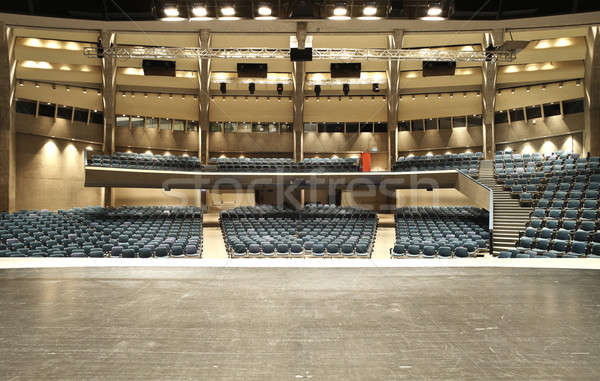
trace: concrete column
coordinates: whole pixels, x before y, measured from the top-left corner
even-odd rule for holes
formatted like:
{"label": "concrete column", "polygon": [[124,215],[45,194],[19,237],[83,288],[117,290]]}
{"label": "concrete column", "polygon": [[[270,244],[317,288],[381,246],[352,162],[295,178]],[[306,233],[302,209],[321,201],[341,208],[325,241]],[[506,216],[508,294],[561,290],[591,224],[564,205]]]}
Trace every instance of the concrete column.
{"label": "concrete column", "polygon": [[[387,103],[387,115],[388,137],[387,141],[388,153],[388,167],[391,171],[392,160],[394,163],[398,157],[398,120],[400,84],[399,80],[400,68],[400,60],[389,60],[387,70],[387,91],[386,95]],[[388,37],[388,49],[401,49],[403,41],[403,30],[395,30]]]}
{"label": "concrete column", "polygon": [[[303,161],[303,131],[304,119],[303,115],[304,111],[304,105],[305,77],[306,71],[305,66],[305,62],[292,62],[293,98],[293,132],[294,154],[294,161]],[[298,22],[296,35],[299,49],[304,49],[306,40],[307,22]]]}
{"label": "concrete column", "polygon": [[[198,77],[199,82],[198,91],[199,123],[199,127],[198,136],[199,140],[198,147],[199,151],[198,156],[203,163],[208,163],[210,158],[209,145],[209,126],[210,122],[209,113],[211,97],[210,96],[210,80],[211,60],[207,58],[198,59],[199,72]],[[211,33],[207,30],[200,30],[199,37],[199,46],[202,48],[209,48],[211,43]]]}
{"label": "concrete column", "polygon": [[[482,106],[483,136],[483,153],[485,159],[493,159],[495,154],[495,139],[494,124],[497,81],[497,62],[491,61],[485,61],[482,66],[482,88],[481,92]],[[484,33],[483,42],[483,50],[491,45],[495,47],[501,46],[504,41],[504,29],[496,29],[492,31]]]}
{"label": "concrete column", "polygon": [[594,156],[600,155],[600,35],[600,27],[596,25],[589,27],[586,39],[587,49],[584,64],[585,68],[584,87],[584,120],[583,143],[583,151],[584,155],[589,153]]}
{"label": "concrete column", "polygon": [[[115,119],[116,97],[116,68],[117,70],[116,58],[106,56],[102,58],[102,94],[104,122],[103,145],[103,151],[108,154],[115,153]],[[100,35],[102,48],[105,50],[116,44],[116,36],[115,32],[103,30]],[[112,204],[112,189],[109,187],[104,187],[104,207],[110,207]]]}
{"label": "concrete column", "polygon": [[15,94],[16,88],[15,83],[16,61],[14,53],[14,47],[15,37],[12,28],[3,23],[0,23],[0,30],[1,34],[0,39],[0,211],[5,212],[14,212],[16,203],[16,143],[15,120]]}

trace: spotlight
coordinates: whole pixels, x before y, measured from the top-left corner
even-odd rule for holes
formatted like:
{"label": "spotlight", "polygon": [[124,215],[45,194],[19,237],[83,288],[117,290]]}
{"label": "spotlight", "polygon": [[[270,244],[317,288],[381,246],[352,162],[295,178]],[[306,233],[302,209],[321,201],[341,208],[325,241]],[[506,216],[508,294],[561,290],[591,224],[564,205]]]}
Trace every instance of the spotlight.
{"label": "spotlight", "polygon": [[366,16],[373,16],[377,13],[377,9],[376,6],[372,5],[366,5],[363,9],[363,15]]}
{"label": "spotlight", "polygon": [[255,90],[255,83],[249,83],[248,88],[250,94],[254,94]]}
{"label": "spotlight", "polygon": [[580,80],[576,80],[576,86],[580,87],[579,86],[581,85],[581,81]]}
{"label": "spotlight", "polygon": [[234,16],[236,12],[234,7],[231,5],[226,5],[221,8],[221,13],[223,16],[230,17]]}
{"label": "spotlight", "polygon": [[338,4],[336,4],[334,10],[333,8],[332,16],[329,17],[329,19],[334,20],[347,20],[351,18],[347,15],[348,11],[345,4],[341,3]]}
{"label": "spotlight", "polygon": [[19,80],[18,82],[18,86],[21,87],[25,86],[24,85],[24,81],[23,80]]}
{"label": "spotlight", "polygon": [[379,92],[379,84],[377,83],[373,83],[372,86],[372,91],[375,92]]}
{"label": "spotlight", "polygon": [[271,16],[272,12],[272,11],[271,7],[267,4],[262,4],[258,7],[257,12],[260,16]]}
{"label": "spotlight", "polygon": [[165,16],[170,17],[178,17],[179,15],[179,11],[175,5],[167,5],[163,10]]}
{"label": "spotlight", "polygon": [[83,89],[83,94],[87,94],[87,89]]}
{"label": "spotlight", "polygon": [[68,86],[66,86],[66,91],[69,92],[70,91],[70,87]]}
{"label": "spotlight", "polygon": [[225,94],[227,91],[227,84],[225,82],[221,82],[223,83],[220,83],[220,90],[221,94]]}
{"label": "spotlight", "polygon": [[530,87],[527,87],[526,90],[527,93],[531,92],[530,91]]}
{"label": "spotlight", "polygon": [[542,90],[545,91],[546,89],[546,85],[542,85]]}
{"label": "spotlight", "polygon": [[283,85],[282,83],[278,83],[277,86],[277,92],[279,96],[280,94],[280,97],[283,93]]}
{"label": "spotlight", "polygon": [[427,11],[427,16],[436,17],[436,16],[440,16],[442,13],[442,9],[440,5],[441,4],[435,3],[430,5]]}
{"label": "spotlight", "polygon": [[347,84],[343,84],[343,92],[344,96],[348,96],[350,89],[350,85],[346,83]]}
{"label": "spotlight", "polygon": [[563,86],[563,82],[560,82],[559,84],[559,88],[561,88],[562,90]]}
{"label": "spotlight", "polygon": [[36,82],[35,85],[36,88],[39,88],[40,86],[38,82]]}
{"label": "spotlight", "polygon": [[198,5],[193,6],[192,10],[192,14],[196,17],[205,17],[208,15],[208,11],[206,7],[206,6],[198,4]]}
{"label": "spotlight", "polygon": [[321,92],[321,86],[319,85],[315,85],[314,87],[314,91],[316,96],[319,97]]}

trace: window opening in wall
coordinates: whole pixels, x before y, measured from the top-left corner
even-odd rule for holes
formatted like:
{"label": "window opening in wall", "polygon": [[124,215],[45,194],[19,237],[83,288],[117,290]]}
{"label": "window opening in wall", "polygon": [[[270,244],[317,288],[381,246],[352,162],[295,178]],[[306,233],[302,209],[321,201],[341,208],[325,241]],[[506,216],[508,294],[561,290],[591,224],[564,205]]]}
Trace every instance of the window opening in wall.
{"label": "window opening in wall", "polygon": [[129,116],[125,115],[118,115],[120,116],[116,116],[116,124],[115,122],[116,127],[122,127],[129,128],[130,119]]}
{"label": "window opening in wall", "polygon": [[186,121],[182,120],[175,119],[174,121],[173,119],[173,123],[172,127],[173,131],[185,131],[185,122]]}
{"label": "window opening in wall", "polygon": [[437,130],[437,119],[435,118],[427,118],[429,119],[425,119],[425,130]]}
{"label": "window opening in wall", "polygon": [[583,99],[574,99],[576,100],[571,100],[563,101],[563,112],[565,115],[584,112],[584,103]]}
{"label": "window opening in wall", "polygon": [[65,119],[68,120],[72,120],[73,114],[73,107],[69,106],[59,105],[57,111],[57,118]]}
{"label": "window opening in wall", "polygon": [[346,133],[358,133],[359,131],[359,123],[357,122],[346,122]]}
{"label": "window opening in wall", "polygon": [[73,116],[73,120],[77,122],[87,123],[88,121],[88,114],[89,110],[85,109],[83,109],[75,108]]}
{"label": "window opening in wall", "polygon": [[523,121],[525,118],[524,112],[522,108],[516,108],[518,109],[514,109],[510,110],[510,120],[512,124],[512,122]]}
{"label": "window opening in wall", "polygon": [[483,125],[482,120],[482,116],[480,115],[471,115],[467,117],[467,122],[469,127],[480,127]]}
{"label": "window opening in wall", "polygon": [[90,123],[98,124],[103,125],[104,123],[104,119],[103,112],[101,111],[93,111],[91,112],[90,113]]}
{"label": "window opening in wall", "polygon": [[318,124],[315,122],[305,122],[304,125],[304,132],[318,132]]}
{"label": "window opening in wall", "polygon": [[37,102],[35,101],[23,99],[17,99],[16,102],[16,112],[24,114],[35,115]]}
{"label": "window opening in wall", "polygon": [[398,130],[401,131],[410,131],[410,121],[399,121],[398,124]]}
{"label": "window opening in wall", "polygon": [[139,116],[131,116],[131,127],[134,128],[143,128],[144,126],[144,118]]}
{"label": "window opening in wall", "polygon": [[412,131],[424,131],[424,123],[422,119],[418,119],[416,120],[412,120],[411,125],[412,123]]}
{"label": "window opening in wall", "polygon": [[369,133],[373,132],[373,123],[371,122],[361,122],[359,126],[360,132],[363,133],[367,132]]}
{"label": "window opening in wall", "polygon": [[159,129],[162,130],[171,130],[172,126],[172,120],[168,118],[160,118],[159,123]]}
{"label": "window opening in wall", "polygon": [[187,122],[187,131],[193,132],[197,132],[199,128],[199,121],[195,120],[191,120]]}
{"label": "window opening in wall", "polygon": [[278,127],[278,123],[274,122],[270,122],[269,124],[268,122],[268,126],[267,128],[269,133],[278,133],[279,131]]}
{"label": "window opening in wall", "polygon": [[342,122],[327,122],[326,125],[326,132],[333,133],[343,133],[344,131],[344,123]]}
{"label": "window opening in wall", "polygon": [[508,123],[508,115],[507,111],[496,111],[494,117],[495,121],[495,125],[496,124]]}
{"label": "window opening in wall", "polygon": [[257,132],[262,133],[267,132],[267,128],[265,123],[261,122],[255,122],[253,123],[252,124],[252,132]]}
{"label": "window opening in wall", "polygon": [[464,116],[454,116],[453,119],[453,128],[457,128],[466,127],[466,117]]}
{"label": "window opening in wall", "polygon": [[445,117],[441,118],[438,118],[439,128],[440,129],[451,129],[452,127],[452,122],[450,117]]}
{"label": "window opening in wall", "polygon": [[373,126],[375,134],[376,133],[387,133],[387,123],[385,122],[374,122]]}
{"label": "window opening in wall", "polygon": [[158,118],[151,117],[147,117],[146,120],[146,128],[158,128],[158,124],[159,124]]}
{"label": "window opening in wall", "polygon": [[252,124],[248,122],[241,122],[238,127],[238,132],[247,133],[252,132]]}
{"label": "window opening in wall", "polygon": [[292,123],[284,122],[280,124],[280,132],[283,133],[288,133],[292,131],[293,125]]}
{"label": "window opening in wall", "polygon": [[558,102],[554,102],[550,103],[543,104],[544,116],[547,117],[559,115],[560,115],[560,103]]}
{"label": "window opening in wall", "polygon": [[542,117],[542,113],[541,108],[539,105],[533,105],[535,106],[530,106],[526,107],[526,111],[527,119],[529,120],[533,119],[540,118]]}

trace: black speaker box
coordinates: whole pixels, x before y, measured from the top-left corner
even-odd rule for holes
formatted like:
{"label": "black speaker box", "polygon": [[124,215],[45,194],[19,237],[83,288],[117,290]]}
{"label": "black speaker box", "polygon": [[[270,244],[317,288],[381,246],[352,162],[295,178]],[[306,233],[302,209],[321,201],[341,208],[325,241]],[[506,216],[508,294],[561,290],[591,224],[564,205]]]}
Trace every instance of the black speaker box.
{"label": "black speaker box", "polygon": [[237,70],[238,78],[267,78],[267,64],[259,63],[237,63]]}
{"label": "black speaker box", "polygon": [[361,63],[331,63],[330,68],[331,78],[360,78],[361,70]]}
{"label": "black speaker box", "polygon": [[292,62],[307,61],[312,61],[312,48],[299,49],[297,48],[291,48],[290,53],[290,58]]}
{"label": "black speaker box", "polygon": [[422,64],[423,73],[423,77],[436,76],[451,76],[455,74],[456,62],[454,61],[439,62],[437,61],[423,61]]}
{"label": "black speaker box", "polygon": [[142,65],[143,70],[145,75],[162,76],[166,76],[175,77],[176,73],[176,65],[175,61],[153,60],[143,60]]}

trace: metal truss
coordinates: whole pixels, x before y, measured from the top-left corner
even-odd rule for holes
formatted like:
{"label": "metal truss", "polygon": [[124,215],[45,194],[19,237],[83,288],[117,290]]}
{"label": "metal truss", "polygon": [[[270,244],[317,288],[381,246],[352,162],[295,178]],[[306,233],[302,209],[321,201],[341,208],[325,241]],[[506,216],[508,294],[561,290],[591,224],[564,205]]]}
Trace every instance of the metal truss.
{"label": "metal truss", "polygon": [[[312,48],[312,60],[408,60],[433,61],[482,62],[486,61],[499,62],[512,62],[515,58],[515,51],[497,50],[493,52],[432,49],[404,49],[364,48]],[[290,59],[290,49],[266,48],[208,48],[149,47],[141,46],[116,46],[102,51],[103,56],[113,57],[117,59],[166,59],[170,60],[179,59],[197,59],[201,58],[220,59]],[[85,47],[84,55],[91,58],[99,57],[97,47]]]}

